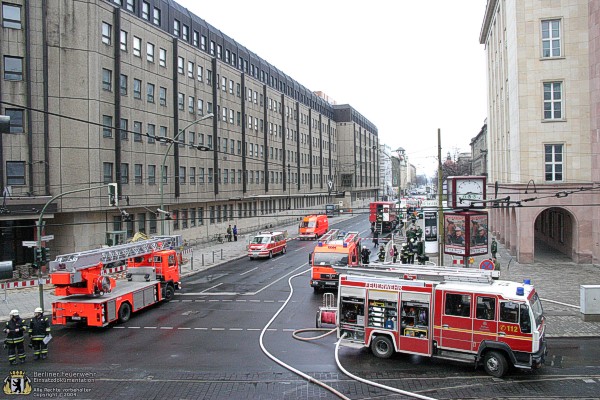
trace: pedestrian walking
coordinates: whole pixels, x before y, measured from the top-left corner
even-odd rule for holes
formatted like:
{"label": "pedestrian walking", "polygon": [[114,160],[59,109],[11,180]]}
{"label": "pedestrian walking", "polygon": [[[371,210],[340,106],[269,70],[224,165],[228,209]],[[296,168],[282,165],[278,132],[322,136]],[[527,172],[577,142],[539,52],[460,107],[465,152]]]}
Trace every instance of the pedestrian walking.
{"label": "pedestrian walking", "polygon": [[378,238],[378,232],[374,232],[373,241],[373,247],[375,248],[377,247],[379,243]]}
{"label": "pedestrian walking", "polygon": [[44,316],[42,308],[38,307],[34,310],[34,315],[29,324],[29,330],[28,332],[31,339],[31,343],[34,353],[34,359],[46,359],[48,352],[48,346],[47,344],[51,337],[50,334],[50,324],[47,317]]}
{"label": "pedestrian walking", "polygon": [[232,228],[230,224],[227,229],[226,234],[228,242],[231,242],[232,240]]}
{"label": "pedestrian walking", "polygon": [[6,323],[4,331],[7,335],[5,342],[8,348],[8,359],[10,364],[13,365],[17,364],[17,356],[22,364],[23,362],[24,364],[26,356],[24,346],[24,341],[25,323],[19,316],[19,310],[14,309],[9,312],[10,318]]}
{"label": "pedestrian walking", "polygon": [[237,225],[234,225],[233,229],[233,233],[234,241],[237,241],[238,237],[238,232]]}

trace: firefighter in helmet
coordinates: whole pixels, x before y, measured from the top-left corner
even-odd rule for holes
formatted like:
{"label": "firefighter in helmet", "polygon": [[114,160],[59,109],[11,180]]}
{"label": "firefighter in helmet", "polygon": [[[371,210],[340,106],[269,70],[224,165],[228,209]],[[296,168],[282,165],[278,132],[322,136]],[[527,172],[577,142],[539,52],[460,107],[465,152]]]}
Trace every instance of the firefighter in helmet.
{"label": "firefighter in helmet", "polygon": [[378,259],[380,262],[384,262],[385,260],[385,250],[384,245],[381,245],[378,252]]}
{"label": "firefighter in helmet", "polygon": [[361,258],[362,264],[367,265],[369,264],[370,260],[371,251],[366,247],[368,246],[363,246],[361,252]]}
{"label": "firefighter in helmet", "polygon": [[25,323],[19,316],[19,311],[15,309],[10,311],[10,318],[6,323],[4,331],[7,335],[5,342],[8,348],[8,358],[11,365],[17,364],[17,356],[22,364],[25,362],[24,336],[25,328]]}
{"label": "firefighter in helmet", "polygon": [[34,317],[31,319],[28,332],[31,338],[31,342],[34,352],[34,357],[36,360],[41,358],[45,359],[47,358],[48,348],[47,343],[44,343],[44,339],[50,334],[50,324],[47,317],[44,316],[42,308],[38,307],[34,311]]}

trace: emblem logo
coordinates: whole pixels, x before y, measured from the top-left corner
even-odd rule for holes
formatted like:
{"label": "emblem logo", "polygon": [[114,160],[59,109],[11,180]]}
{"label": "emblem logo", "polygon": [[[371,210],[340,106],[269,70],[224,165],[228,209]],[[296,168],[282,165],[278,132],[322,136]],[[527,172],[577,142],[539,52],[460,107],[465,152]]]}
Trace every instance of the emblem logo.
{"label": "emblem logo", "polygon": [[4,379],[3,390],[4,394],[10,395],[17,394],[26,395],[30,394],[32,390],[31,381],[24,371],[10,371],[9,375]]}

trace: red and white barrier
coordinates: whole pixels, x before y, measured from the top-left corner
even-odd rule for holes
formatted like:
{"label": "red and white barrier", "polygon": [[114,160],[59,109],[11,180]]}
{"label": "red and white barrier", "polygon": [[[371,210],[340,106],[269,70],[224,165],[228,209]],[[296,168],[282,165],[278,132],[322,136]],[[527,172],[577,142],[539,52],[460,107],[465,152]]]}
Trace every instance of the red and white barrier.
{"label": "red and white barrier", "polygon": [[[0,285],[0,289],[14,289],[38,286],[38,279],[36,278],[34,279],[25,280],[21,281],[9,282],[1,283]],[[50,279],[48,278],[41,278],[42,284],[48,284],[50,283]]]}

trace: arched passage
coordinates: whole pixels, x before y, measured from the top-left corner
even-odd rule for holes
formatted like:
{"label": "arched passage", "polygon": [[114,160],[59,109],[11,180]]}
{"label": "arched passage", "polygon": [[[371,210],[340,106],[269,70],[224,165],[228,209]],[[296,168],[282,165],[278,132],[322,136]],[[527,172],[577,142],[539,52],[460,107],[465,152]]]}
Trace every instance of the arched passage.
{"label": "arched passage", "polygon": [[534,228],[534,262],[555,261],[574,261],[575,233],[577,232],[576,221],[574,217],[568,210],[558,207],[552,207],[543,210],[536,218]]}

